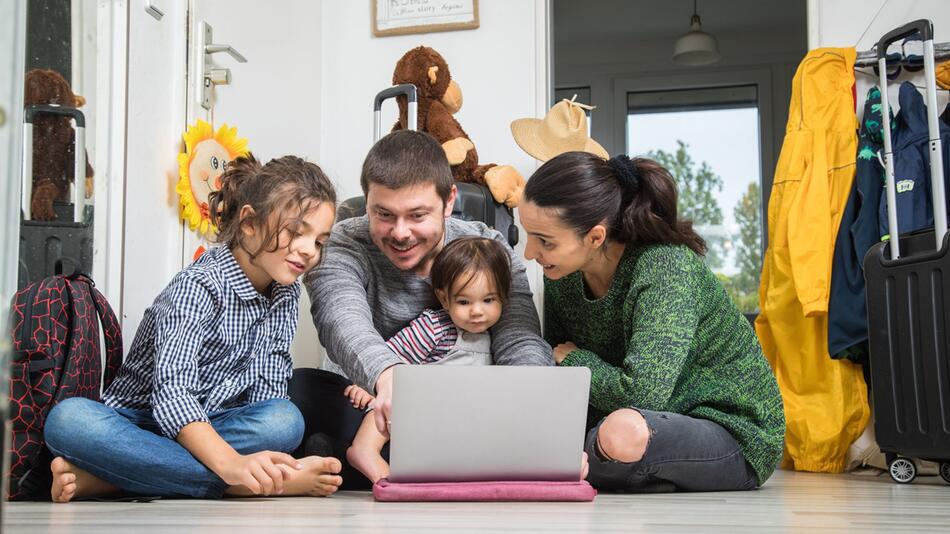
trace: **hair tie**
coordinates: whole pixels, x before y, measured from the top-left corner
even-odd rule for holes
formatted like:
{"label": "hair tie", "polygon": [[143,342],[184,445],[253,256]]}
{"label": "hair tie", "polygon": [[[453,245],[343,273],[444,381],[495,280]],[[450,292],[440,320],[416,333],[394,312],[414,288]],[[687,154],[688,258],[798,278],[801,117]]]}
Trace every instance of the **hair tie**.
{"label": "hair tie", "polygon": [[608,164],[616,176],[622,189],[631,192],[636,192],[639,187],[639,178],[633,161],[627,155],[618,155],[608,159]]}

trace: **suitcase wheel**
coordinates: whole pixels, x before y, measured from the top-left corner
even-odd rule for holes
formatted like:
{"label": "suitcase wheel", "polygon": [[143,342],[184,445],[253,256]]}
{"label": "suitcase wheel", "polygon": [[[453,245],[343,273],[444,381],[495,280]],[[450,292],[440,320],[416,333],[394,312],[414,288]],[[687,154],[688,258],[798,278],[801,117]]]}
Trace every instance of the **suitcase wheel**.
{"label": "suitcase wheel", "polygon": [[945,482],[950,483],[950,462],[942,462],[939,466],[939,473],[941,477]]}
{"label": "suitcase wheel", "polygon": [[901,484],[909,484],[916,478],[917,472],[916,466],[911,459],[898,457],[889,463],[889,474],[894,481]]}

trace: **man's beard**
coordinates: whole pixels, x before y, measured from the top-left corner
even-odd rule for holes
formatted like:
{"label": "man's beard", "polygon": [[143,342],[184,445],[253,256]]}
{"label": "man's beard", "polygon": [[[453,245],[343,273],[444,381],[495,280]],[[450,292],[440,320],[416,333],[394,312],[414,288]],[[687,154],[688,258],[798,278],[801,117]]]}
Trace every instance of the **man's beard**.
{"label": "man's beard", "polygon": [[429,264],[441,250],[445,237],[445,221],[443,218],[440,234],[431,238],[417,239],[414,237],[402,241],[398,241],[388,237],[382,238],[382,245],[389,247],[394,247],[398,250],[414,246],[423,247],[429,245],[433,240],[437,243],[427,252],[413,265],[409,266],[406,270],[413,271],[417,271],[420,267]]}

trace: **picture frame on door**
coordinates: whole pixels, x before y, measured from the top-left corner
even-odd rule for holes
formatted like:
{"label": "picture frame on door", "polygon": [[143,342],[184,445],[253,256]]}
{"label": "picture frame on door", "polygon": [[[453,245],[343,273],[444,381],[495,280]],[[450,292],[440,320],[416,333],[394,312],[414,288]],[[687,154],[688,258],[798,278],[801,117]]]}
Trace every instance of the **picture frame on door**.
{"label": "picture frame on door", "polygon": [[478,0],[370,0],[372,7],[372,34],[377,37],[475,29],[479,27]]}

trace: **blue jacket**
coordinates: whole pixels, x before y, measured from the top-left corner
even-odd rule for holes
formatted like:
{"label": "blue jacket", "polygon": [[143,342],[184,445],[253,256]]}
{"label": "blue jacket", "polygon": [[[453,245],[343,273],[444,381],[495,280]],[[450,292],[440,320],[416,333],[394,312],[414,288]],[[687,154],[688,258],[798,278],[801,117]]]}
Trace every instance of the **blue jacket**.
{"label": "blue jacket", "polygon": [[[908,81],[900,85],[899,100],[900,110],[896,119],[896,130],[892,139],[894,158],[898,228],[900,235],[933,226],[933,208],[931,204],[931,192],[929,148],[929,136],[927,122],[927,111],[923,97],[916,87]],[[950,126],[940,121],[940,136],[942,141],[943,163],[945,180],[950,177]],[[886,195],[882,195],[879,211],[880,233],[882,239],[888,236],[887,209]]]}
{"label": "blue jacket", "polygon": [[[877,86],[869,90],[865,103],[863,118],[859,132],[855,177],[839,228],[835,244],[830,291],[828,318],[828,340],[829,354],[834,358],[847,358],[857,361],[866,361],[867,320],[863,260],[869,248],[880,240],[878,211],[883,195],[884,173],[878,155],[883,149],[883,129],[881,95]],[[891,120],[892,133],[896,122]]]}

